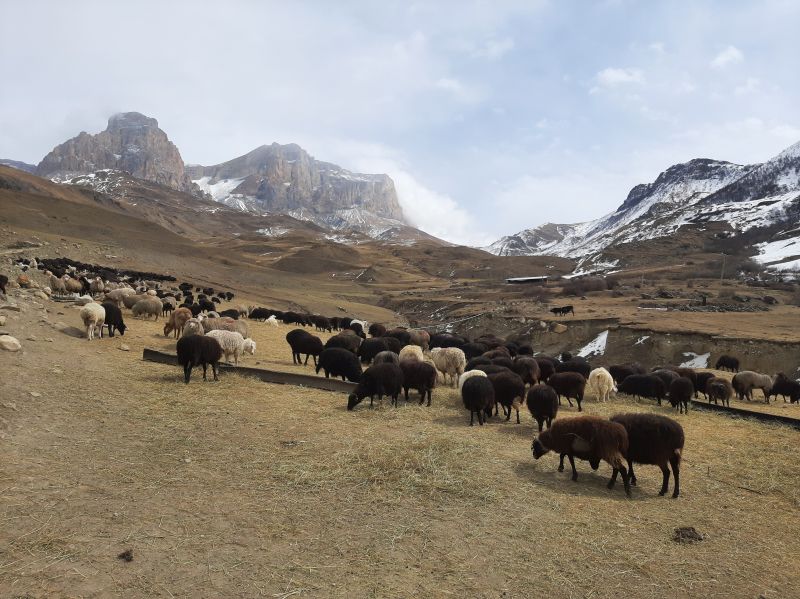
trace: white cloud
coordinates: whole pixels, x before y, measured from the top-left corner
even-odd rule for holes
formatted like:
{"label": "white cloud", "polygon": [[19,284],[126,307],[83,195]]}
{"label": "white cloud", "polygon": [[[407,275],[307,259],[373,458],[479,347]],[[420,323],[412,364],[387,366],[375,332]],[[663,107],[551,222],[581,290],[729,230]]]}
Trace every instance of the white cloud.
{"label": "white cloud", "polygon": [[717,54],[711,62],[710,65],[715,68],[723,68],[729,65],[739,63],[744,59],[744,55],[739,49],[732,45],[729,45]]}
{"label": "white cloud", "polygon": [[736,87],[734,91],[736,95],[744,95],[752,93],[758,91],[760,88],[760,79],[753,77],[748,77],[744,84]]}
{"label": "white cloud", "polygon": [[666,53],[665,46],[664,42],[654,42],[648,45],[648,49],[658,55],[662,55]]}
{"label": "white cloud", "polygon": [[643,71],[636,68],[618,68],[610,67],[598,72],[594,79],[596,86],[589,91],[595,94],[600,88],[604,88],[608,89],[631,84],[643,84],[645,80]]}
{"label": "white cloud", "polygon": [[514,48],[514,39],[506,37],[506,38],[489,40],[481,47],[472,53],[476,56],[494,60],[498,59],[502,57]]}
{"label": "white cloud", "polygon": [[466,85],[459,80],[451,77],[442,77],[437,80],[434,85],[439,89],[447,92],[456,100],[460,102],[469,103],[479,102],[482,98],[482,94],[479,90]]}

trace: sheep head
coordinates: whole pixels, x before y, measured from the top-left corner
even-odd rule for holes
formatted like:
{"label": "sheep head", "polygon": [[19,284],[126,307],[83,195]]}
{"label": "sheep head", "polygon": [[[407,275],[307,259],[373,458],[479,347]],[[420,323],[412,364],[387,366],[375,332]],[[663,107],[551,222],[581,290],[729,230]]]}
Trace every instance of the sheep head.
{"label": "sheep head", "polygon": [[534,459],[538,459],[550,451],[550,449],[542,443],[540,437],[535,437],[532,443],[532,452]]}

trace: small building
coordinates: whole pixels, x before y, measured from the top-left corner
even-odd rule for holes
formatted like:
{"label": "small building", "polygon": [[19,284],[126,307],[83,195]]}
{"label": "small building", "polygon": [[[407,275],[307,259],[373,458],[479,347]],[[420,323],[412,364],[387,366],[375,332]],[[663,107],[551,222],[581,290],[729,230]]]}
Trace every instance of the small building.
{"label": "small building", "polygon": [[507,278],[506,281],[507,284],[531,284],[546,285],[548,280],[548,276],[545,275],[541,276],[535,276],[521,277]]}

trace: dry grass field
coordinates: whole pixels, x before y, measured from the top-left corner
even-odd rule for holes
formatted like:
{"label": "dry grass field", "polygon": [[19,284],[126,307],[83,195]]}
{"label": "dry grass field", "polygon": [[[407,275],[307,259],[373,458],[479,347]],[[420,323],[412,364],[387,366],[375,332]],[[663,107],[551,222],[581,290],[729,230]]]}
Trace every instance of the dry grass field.
{"label": "dry grass field", "polygon": [[[800,597],[800,560],[797,553],[800,470],[796,457],[799,431],[695,411],[685,416],[622,397],[603,405],[587,399],[585,412],[604,415],[631,410],[670,413],[683,424],[687,437],[679,500],[657,496],[661,473],[651,465],[638,467],[639,485],[628,500],[620,486],[607,491],[608,465],[593,473],[584,462],[577,484],[556,470],[556,455],[534,461],[529,450],[536,426],[526,412],[520,426],[495,419],[485,427],[472,427],[454,389],[437,388],[432,408],[384,405],[347,412],[342,394],[265,383],[225,372],[218,383],[204,382],[196,372],[186,386],[179,368],[141,361],[142,348],[173,349],[175,342],[160,335],[162,324],[128,319],[131,328],[127,335],[90,343],[78,337],[78,310],[46,303],[50,313],[32,307],[10,315],[6,328],[22,340],[25,352],[0,356],[3,396],[0,402],[0,597],[613,597]],[[283,337],[289,328],[250,323],[259,349],[244,365],[311,372],[293,365]],[[706,538],[692,545],[674,542],[673,529],[693,525]],[[130,563],[116,557],[129,548],[134,554]],[[574,409],[563,407],[559,418],[574,416]],[[794,405],[780,413],[800,412]]]}

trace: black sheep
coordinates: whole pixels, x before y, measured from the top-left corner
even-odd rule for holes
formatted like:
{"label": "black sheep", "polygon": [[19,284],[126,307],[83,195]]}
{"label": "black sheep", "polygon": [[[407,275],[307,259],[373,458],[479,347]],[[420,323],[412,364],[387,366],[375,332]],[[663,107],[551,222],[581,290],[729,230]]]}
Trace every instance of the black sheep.
{"label": "black sheep", "polygon": [[251,310],[248,316],[249,319],[261,321],[266,321],[271,315],[270,311],[266,308],[258,307]]}
{"label": "black sheep", "polygon": [[718,401],[724,406],[730,407],[730,399],[733,394],[733,389],[731,383],[726,379],[719,377],[715,377],[707,382],[705,391],[709,404],[713,401],[716,405]]}
{"label": "black sheep", "polygon": [[426,362],[422,362],[415,360],[404,360],[400,362],[400,367],[403,372],[403,388],[406,401],[408,402],[409,398],[409,389],[416,389],[420,396],[419,405],[423,403],[427,394],[427,406],[431,406],[432,396],[432,390],[435,388],[437,379],[437,371],[434,366]]}
{"label": "black sheep", "polygon": [[217,373],[219,360],[223,357],[223,349],[215,338],[202,335],[192,335],[178,339],[177,348],[178,361],[184,370],[185,383],[189,384],[192,367],[203,365],[203,379],[207,381],[207,366],[211,364],[213,373],[213,380],[218,381]]}
{"label": "black sheep", "polygon": [[373,323],[369,325],[368,331],[369,335],[374,338],[381,337],[385,334],[387,329],[383,324],[377,323]]}
{"label": "black sheep", "polygon": [[325,344],[325,349],[332,348],[341,348],[350,351],[354,354],[357,354],[358,349],[363,340],[351,330],[347,329],[328,339],[328,340]]}
{"label": "black sheep", "polygon": [[[667,493],[670,474],[668,465],[672,467],[674,482],[673,498],[678,498],[680,491],[680,465],[685,438],[684,431],[679,423],[670,418],[660,415],[641,413],[614,415],[610,420],[622,425],[628,434],[628,451],[624,454],[629,467],[630,485],[637,485],[633,467],[634,463],[658,465],[661,469],[663,476],[661,489],[659,495],[663,496]],[[608,486],[613,486],[618,473],[615,468]]]}
{"label": "black sheep", "polygon": [[393,337],[383,336],[379,337],[386,343],[388,349],[393,352],[399,355],[400,352],[403,346],[400,340]]}
{"label": "black sheep", "polygon": [[538,363],[531,357],[526,357],[523,355],[518,355],[515,359],[512,365],[512,370],[520,376],[526,384],[533,386],[539,381],[540,373]]}
{"label": "black sheep", "polygon": [[370,396],[370,407],[373,407],[374,396],[378,395],[380,401],[384,395],[389,395],[392,399],[392,404],[397,406],[397,399],[403,385],[404,377],[400,366],[390,363],[382,363],[371,366],[364,371],[355,390],[349,395],[347,409],[351,410],[366,397]]}
{"label": "black sheep", "polygon": [[484,365],[488,365],[492,363],[490,359],[482,356],[478,356],[468,360],[465,367],[465,371],[473,370],[477,368],[477,366]]}
{"label": "black sheep", "polygon": [[[313,335],[302,329],[295,329],[286,334],[286,339],[291,348],[292,352],[293,363],[307,365],[309,356],[313,356],[315,367],[317,364],[317,358],[322,352],[324,348],[321,339]],[[305,354],[305,362],[301,362],[301,354]]]}
{"label": "black sheep", "polygon": [[627,377],[634,374],[639,374],[632,365],[626,364],[609,365],[608,370],[617,386]]}
{"label": "black sheep", "polygon": [[661,369],[651,372],[651,376],[656,376],[661,379],[664,384],[665,389],[669,389],[669,387],[673,380],[674,380],[680,377],[674,370],[664,369]]}
{"label": "black sheep", "polygon": [[[410,344],[411,340],[411,335],[406,329],[402,328],[396,328],[390,330],[386,332],[384,336],[396,338],[401,343],[403,347]],[[347,328],[350,324],[348,321],[347,325],[343,325],[343,328]]]}
{"label": "black sheep", "polygon": [[528,409],[538,425],[539,432],[543,431],[543,424],[546,422],[548,429],[552,425],[552,421],[556,418],[559,402],[558,395],[553,388],[546,384],[536,384],[530,388],[527,395],[526,402]]}
{"label": "black sheep", "polygon": [[706,389],[708,381],[715,377],[715,374],[712,372],[696,372],[695,391],[695,396],[696,398],[698,393],[702,393],[707,399],[707,391]]}
{"label": "black sheep", "polygon": [[494,365],[503,366],[511,370],[513,369],[513,362],[511,358],[503,356],[505,357],[492,358],[490,363]]}
{"label": "black sheep", "polygon": [[468,342],[464,338],[450,333],[436,333],[431,335],[429,346],[430,350],[437,347],[444,348],[452,347],[461,348]]}
{"label": "black sheep", "polygon": [[202,312],[214,311],[217,309],[214,303],[206,299],[199,299],[198,304]]}
{"label": "black sheep", "polygon": [[587,380],[592,368],[589,363],[584,360],[577,358],[573,358],[563,363],[556,364],[556,373],[572,372],[581,374]]}
{"label": "black sheep", "polygon": [[669,401],[673,408],[678,408],[680,413],[684,413],[684,410],[688,415],[688,405],[695,391],[694,385],[689,378],[681,376],[672,382],[669,389]]}
{"label": "black sheep", "polygon": [[166,316],[170,314],[174,309],[174,305],[169,301],[162,299],[162,316]]}
{"label": "black sheep", "polygon": [[465,356],[468,360],[476,358],[480,356],[488,350],[488,346],[485,344],[472,342],[474,343],[467,343],[461,346],[462,352],[464,350]]}
{"label": "black sheep", "polygon": [[477,412],[479,423],[482,427],[484,423],[486,415],[490,415],[493,406],[495,402],[494,387],[487,377],[477,376],[473,376],[465,381],[461,390],[463,404],[471,413],[470,426],[473,426],[474,417]]}
{"label": "black sheep", "polygon": [[521,344],[518,349],[518,356],[528,356],[532,357],[534,353],[533,347],[529,344]]}
{"label": "black sheep", "polygon": [[[488,377],[494,388],[495,392],[495,411],[498,403],[502,406],[506,417],[506,421],[510,420],[512,408],[516,411],[516,422],[520,425],[519,408],[525,397],[525,384],[521,378],[515,373],[509,371],[488,375]],[[475,378],[484,378],[482,377],[472,377]]]}
{"label": "black sheep", "polygon": [[555,361],[550,358],[537,356],[533,359],[535,359],[539,367],[540,371],[540,376],[539,378],[540,382],[545,382],[556,372],[555,365]]}
{"label": "black sheep", "polygon": [[384,340],[380,338],[370,338],[362,341],[358,349],[357,354],[363,364],[369,364],[377,354],[383,351],[389,351],[388,346]]}
{"label": "black sheep", "polygon": [[7,276],[5,275],[0,275],[0,293],[1,291],[4,295],[8,292],[6,292],[6,287],[9,281]]}
{"label": "black sheep", "polygon": [[353,382],[359,382],[362,375],[362,370],[360,362],[357,356],[352,352],[346,349],[336,347],[325,349],[321,352],[316,368],[316,373],[319,374],[320,370],[324,370],[326,378],[330,378],[331,375]]}
{"label": "black sheep", "polygon": [[108,326],[109,337],[113,337],[115,330],[118,330],[121,336],[124,336],[124,333],[127,328],[123,321],[122,312],[115,302],[104,302],[100,305],[105,309],[105,315],[104,326]]}
{"label": "black sheep", "polygon": [[618,391],[632,396],[658,400],[658,406],[666,396],[667,387],[662,379],[654,375],[637,375],[629,375],[618,387]]}
{"label": "black sheep", "polygon": [[475,366],[474,370],[480,370],[489,375],[494,374],[498,374],[504,372],[512,372],[507,367],[498,365],[490,364],[480,364]]}
{"label": "black sheep", "polygon": [[331,332],[333,328],[329,319],[323,316],[319,315],[314,315],[310,318],[315,327],[319,331],[324,331]]}
{"label": "black sheep", "polygon": [[220,317],[229,317],[235,319],[233,320],[238,320],[240,316],[240,314],[238,310],[234,309],[228,309],[219,313]]}
{"label": "black sheep", "polygon": [[347,328],[363,339],[365,339],[366,335],[363,330],[363,326],[358,322],[351,322]]}
{"label": "black sheep", "polygon": [[575,398],[578,405],[578,410],[582,412],[582,404],[586,383],[586,378],[581,374],[577,372],[561,372],[554,374],[548,378],[547,384],[553,388],[559,397],[564,396],[567,400],[570,406],[573,406],[571,398]]}
{"label": "black sheep", "polygon": [[764,394],[768,402],[772,395],[777,399],[777,395],[782,395],[785,403],[787,396],[792,404],[800,401],[800,383],[787,377],[784,373],[778,373],[775,377],[772,387]]}
{"label": "black sheep", "polygon": [[740,368],[740,363],[739,359],[733,356],[727,355],[723,355],[716,361],[715,369],[720,370],[728,370],[732,372],[738,372]]}

